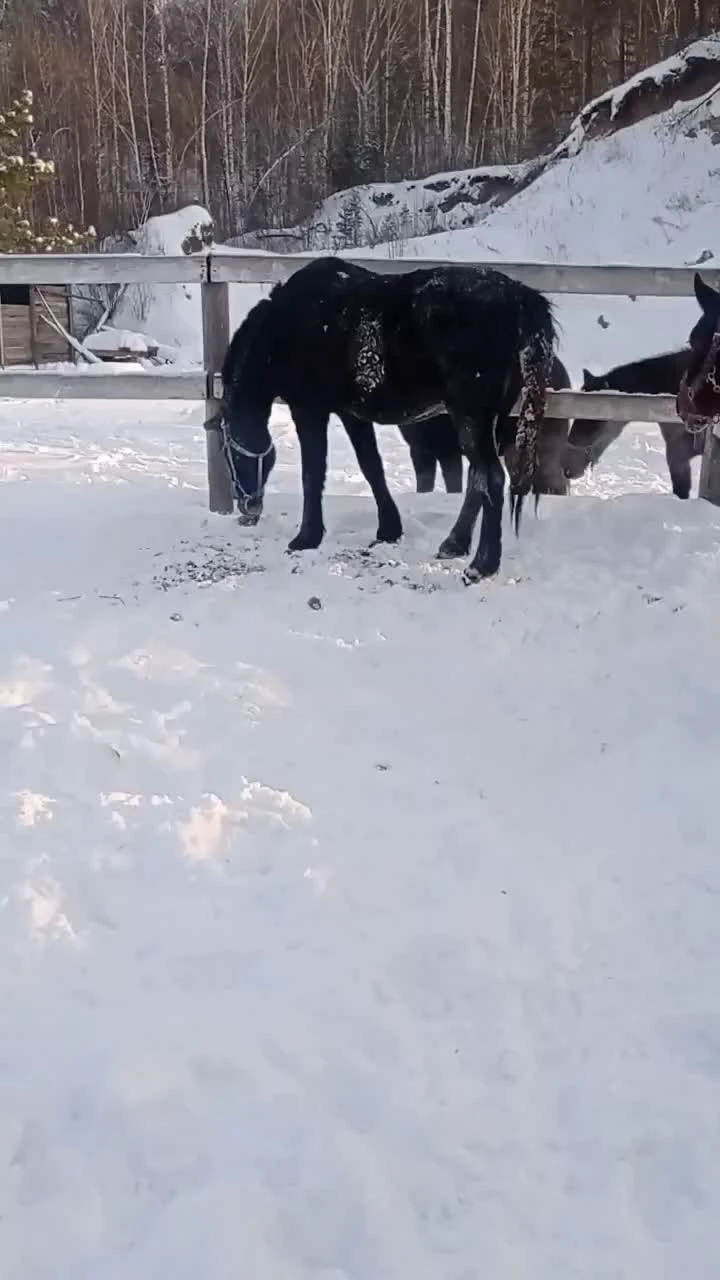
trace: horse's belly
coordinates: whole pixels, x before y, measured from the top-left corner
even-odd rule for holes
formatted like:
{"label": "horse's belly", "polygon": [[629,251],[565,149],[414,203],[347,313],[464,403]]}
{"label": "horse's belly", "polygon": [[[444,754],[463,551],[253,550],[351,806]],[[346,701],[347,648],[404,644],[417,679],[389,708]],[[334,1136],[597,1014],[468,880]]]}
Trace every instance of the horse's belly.
{"label": "horse's belly", "polygon": [[380,424],[400,424],[407,425],[424,420],[446,411],[441,389],[434,386],[405,386],[389,385],[386,380],[382,385],[373,389],[370,394],[352,396],[356,403],[353,407],[358,414]]}

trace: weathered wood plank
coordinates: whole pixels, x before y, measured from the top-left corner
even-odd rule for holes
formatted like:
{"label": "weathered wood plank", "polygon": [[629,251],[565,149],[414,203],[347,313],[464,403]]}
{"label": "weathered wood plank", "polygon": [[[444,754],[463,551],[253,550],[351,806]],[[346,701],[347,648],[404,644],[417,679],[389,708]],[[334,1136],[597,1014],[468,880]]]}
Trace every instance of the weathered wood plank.
{"label": "weathered wood plank", "polygon": [[[156,371],[108,373],[105,368],[100,372],[79,370],[66,374],[44,371],[0,372],[0,398],[41,399],[61,399],[204,400],[206,395],[206,376],[200,371]],[[675,398],[670,396],[632,395],[610,392],[549,391],[548,396],[547,415],[554,418],[604,419],[622,422],[676,422]],[[220,377],[216,375],[214,381],[214,396],[218,399],[221,391]]]}
{"label": "weathered wood plank", "polygon": [[[560,418],[602,419],[619,422],[635,421],[653,423],[678,421],[675,405],[675,397],[664,395],[633,395],[615,392],[585,392],[571,391],[547,391],[547,417]],[[219,399],[222,391],[220,375],[216,373],[214,381],[215,396]]]}
{"label": "weathered wood plank", "polygon": [[[472,265],[491,267],[546,293],[644,297],[692,297],[695,267],[640,267],[622,264],[602,266],[592,265],[542,263],[530,264],[478,261]],[[234,254],[219,250],[212,253],[212,279],[232,283],[275,283],[286,279],[317,255],[286,254],[282,255]],[[347,252],[348,259],[371,270],[392,273],[404,273],[418,268],[449,265],[448,261],[422,258],[363,258]],[[704,279],[716,288],[720,288],[720,270],[701,268]]]}
{"label": "weathered wood plank", "polygon": [[[142,255],[138,254],[0,255],[0,284],[35,284],[190,283],[207,281],[210,261],[213,283],[274,283],[285,279],[318,254],[240,254],[219,250],[208,255],[186,256]],[[539,263],[501,263],[494,261],[474,264],[494,267],[547,293],[622,296],[691,297],[695,267],[639,267],[628,264],[598,265]],[[393,273],[406,272],[422,266],[446,265],[446,261],[421,258],[364,258],[353,253],[347,253],[354,261],[371,269]],[[720,271],[702,266],[703,278],[716,287],[720,287]]]}
{"label": "weathered wood plank", "polygon": [[119,400],[204,400],[206,388],[205,375],[200,371],[167,372],[156,371],[108,373],[107,366],[101,366],[102,372],[96,373],[92,370],[62,374],[43,370],[33,371],[0,372],[0,399]]}
{"label": "weathered wood plank", "polygon": [[207,277],[207,255],[190,256],[182,255],[170,256],[130,254],[86,254],[0,255],[0,284],[50,285],[55,284],[183,283],[202,283]]}

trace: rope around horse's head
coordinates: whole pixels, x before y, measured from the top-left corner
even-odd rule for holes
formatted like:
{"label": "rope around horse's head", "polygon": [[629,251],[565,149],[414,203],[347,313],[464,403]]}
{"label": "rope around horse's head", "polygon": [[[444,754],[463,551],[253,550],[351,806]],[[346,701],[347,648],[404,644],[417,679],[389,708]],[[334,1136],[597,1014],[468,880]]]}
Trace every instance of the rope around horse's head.
{"label": "rope around horse's head", "polygon": [[[716,329],[710,343],[702,364],[692,383],[688,384],[686,372],[682,378],[676,401],[677,412],[687,430],[693,433],[704,431],[709,425],[720,422],[720,375],[718,369],[718,362],[720,358],[720,329]],[[703,411],[701,398],[705,395],[709,395],[715,407],[711,412]]]}

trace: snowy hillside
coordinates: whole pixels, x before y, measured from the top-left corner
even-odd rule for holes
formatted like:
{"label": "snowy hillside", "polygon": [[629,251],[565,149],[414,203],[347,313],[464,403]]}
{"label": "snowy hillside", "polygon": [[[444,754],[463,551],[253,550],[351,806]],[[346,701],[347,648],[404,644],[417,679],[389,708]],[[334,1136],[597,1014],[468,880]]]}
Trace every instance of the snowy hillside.
{"label": "snowy hillside", "polygon": [[[291,252],[300,249],[339,252],[361,246],[389,245],[383,252],[402,253],[403,243],[414,237],[455,230],[486,223],[498,209],[508,203],[514,207],[521,192],[533,193],[540,176],[549,174],[558,162],[585,150],[593,155],[593,141],[602,136],[621,135],[628,126],[639,123],[663,127],[663,115],[670,110],[669,124],[676,124],[678,116],[692,127],[699,123],[687,109],[720,82],[720,35],[696,41],[665,60],[647,68],[589,102],[578,115],[567,136],[547,155],[515,165],[494,165],[397,182],[372,182],[333,194],[319,206],[306,223],[283,234],[277,231],[252,233],[237,243]],[[720,117],[720,105],[713,103]]]}
{"label": "snowy hillside", "polygon": [[[719,265],[718,230],[720,217],[720,98],[680,104],[658,116],[589,142],[573,154],[558,159],[528,187],[473,228],[414,239],[392,249],[393,256],[490,262],[501,268],[504,262],[629,263],[651,265]],[[601,298],[559,296],[554,298],[562,329],[560,351],[576,383],[584,366],[597,369],[683,344],[696,317],[695,299]],[[375,258],[388,255],[387,245],[362,252]]]}
{"label": "snowy hillside", "polygon": [[[393,249],[393,256],[480,257],[488,261],[617,262],[652,265],[697,263],[712,258],[717,250],[718,211],[720,202],[720,93],[717,99],[679,104],[658,116],[588,143],[549,166],[533,183],[501,207],[491,210],[477,227],[415,239]],[[378,245],[373,256],[385,256],[388,248]]]}
{"label": "snowy hillside", "polygon": [[[489,262],[546,261],[576,263],[630,262],[650,265],[716,263],[720,197],[720,95],[707,94],[708,78],[715,74],[720,40],[701,41],[586,106],[567,138],[540,166],[435,176],[422,182],[357,190],[354,216],[364,219],[396,214],[412,196],[416,214],[427,198],[448,203],[445,218],[463,220],[474,199],[474,218],[483,202],[482,220],[469,227],[346,251],[364,256],[431,257]],[[576,382],[584,365],[596,369],[684,343],[695,316],[695,300],[614,299],[561,297],[555,299],[561,326],[560,352]],[[151,334],[181,366],[198,365],[201,358],[201,325],[198,287],[166,286],[152,290],[128,289],[115,323]],[[148,251],[179,253],[192,223],[209,215],[193,207],[151,222],[146,234]],[[250,306],[269,290],[262,286],[231,289],[232,323],[238,325]],[[343,218],[343,192],[328,203],[322,215],[334,235]],[[438,219],[432,212],[420,219],[424,232]],[[510,199],[498,196],[508,181],[516,192]],[[665,109],[652,110],[674,97],[678,99]],[[695,99],[687,97],[693,88],[702,90]],[[496,200],[486,183],[495,183]]]}

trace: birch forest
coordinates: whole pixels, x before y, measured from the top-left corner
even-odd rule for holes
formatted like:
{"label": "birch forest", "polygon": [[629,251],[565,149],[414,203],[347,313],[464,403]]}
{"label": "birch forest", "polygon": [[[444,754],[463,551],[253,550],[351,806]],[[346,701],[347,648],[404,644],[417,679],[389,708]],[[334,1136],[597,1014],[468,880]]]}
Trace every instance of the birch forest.
{"label": "birch forest", "polygon": [[42,212],[110,233],[138,224],[144,217],[194,200],[210,208],[220,235],[296,224],[327,194],[358,182],[391,179],[478,164],[515,161],[540,152],[558,138],[586,100],[707,31],[720,19],[717,0],[0,0],[3,95],[7,101],[26,87],[34,92],[38,148],[54,158],[58,176]]}

